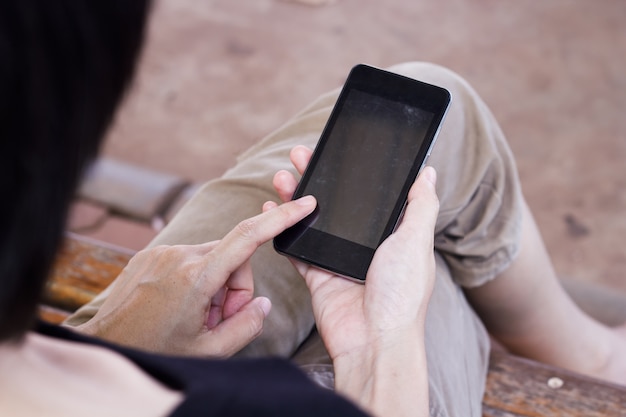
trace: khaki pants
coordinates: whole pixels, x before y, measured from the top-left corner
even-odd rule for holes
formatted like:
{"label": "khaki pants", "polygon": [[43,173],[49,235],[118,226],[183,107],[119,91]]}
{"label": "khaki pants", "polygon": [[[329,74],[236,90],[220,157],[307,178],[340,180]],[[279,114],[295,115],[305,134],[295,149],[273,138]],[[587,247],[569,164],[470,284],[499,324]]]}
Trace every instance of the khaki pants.
{"label": "khaki pants", "polygon": [[[446,69],[428,63],[407,63],[389,68],[395,72],[447,88],[452,93],[452,103],[429,162],[438,172],[438,191],[441,207],[436,229],[437,278],[427,317],[426,340],[430,386],[431,416],[480,416],[489,352],[489,341],[486,331],[465,299],[462,287],[478,286],[491,279],[508,266],[517,253],[520,234],[520,189],[513,158],[500,129],[487,107],[463,79]],[[240,156],[236,165],[221,178],[208,182],[183,208],[151,244],[193,244],[219,239],[243,219],[258,214],[265,200],[279,200],[272,186],[272,177],[278,169],[292,169],[287,153],[298,143],[314,147],[338,94],[338,90],[322,96],[291,120]],[[271,244],[266,244],[252,257],[256,293],[270,297],[274,307],[266,321],[263,334],[238,355],[253,357],[275,355],[291,358],[317,381],[332,388],[332,366],[316,333],[308,291],[302,279],[287,260],[274,252]],[[93,316],[106,295],[106,291],[68,320],[69,325],[84,322]]]}

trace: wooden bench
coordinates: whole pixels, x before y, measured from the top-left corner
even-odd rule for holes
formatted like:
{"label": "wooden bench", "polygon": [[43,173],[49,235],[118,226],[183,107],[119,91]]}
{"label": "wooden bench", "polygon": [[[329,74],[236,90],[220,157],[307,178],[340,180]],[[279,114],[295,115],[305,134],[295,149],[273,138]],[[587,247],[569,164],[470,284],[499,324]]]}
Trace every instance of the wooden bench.
{"label": "wooden bench", "polygon": [[[483,411],[483,417],[555,416],[606,417],[626,416],[626,387],[593,379],[557,368],[514,356],[502,351],[494,351],[491,355]],[[133,252],[74,235],[69,234],[66,240],[64,248],[57,261],[40,310],[42,319],[59,324],[73,311],[88,301],[114,280],[132,256]]]}

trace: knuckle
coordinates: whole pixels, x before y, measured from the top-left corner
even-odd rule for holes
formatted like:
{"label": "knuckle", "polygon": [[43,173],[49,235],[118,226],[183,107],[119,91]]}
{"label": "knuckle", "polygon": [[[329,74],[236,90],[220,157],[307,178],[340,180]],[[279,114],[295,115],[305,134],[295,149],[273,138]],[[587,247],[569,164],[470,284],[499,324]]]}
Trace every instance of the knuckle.
{"label": "knuckle", "polygon": [[256,240],[257,222],[255,218],[249,218],[251,219],[246,219],[237,224],[236,229],[238,235],[247,240],[252,240],[252,241]]}
{"label": "knuckle", "polygon": [[251,341],[257,338],[262,332],[263,331],[264,317],[263,313],[261,312],[261,313],[256,315],[254,320],[250,322],[250,330],[249,334],[250,340]]}
{"label": "knuckle", "polygon": [[146,279],[155,281],[184,284],[189,285],[199,273],[199,263],[197,257],[190,254],[181,246],[175,246],[162,245],[144,250],[142,262],[145,266],[146,270],[150,272]]}
{"label": "knuckle", "polygon": [[250,342],[261,334],[264,325],[265,315],[260,307],[256,307],[250,314],[250,320],[247,320],[246,336]]}
{"label": "knuckle", "polygon": [[150,260],[159,261],[166,257],[170,257],[172,253],[172,247],[165,245],[161,245],[151,248],[145,249],[139,253],[144,257]]}
{"label": "knuckle", "polygon": [[164,245],[159,245],[152,248],[145,249],[144,252],[148,252],[156,254],[161,254],[168,251],[171,247],[171,246],[162,244]]}
{"label": "knuckle", "polygon": [[213,343],[211,355],[215,357],[223,359],[227,359],[235,353],[236,349],[232,345],[232,344],[226,341],[219,339]]}
{"label": "knuckle", "polygon": [[154,255],[159,261],[166,262],[176,262],[181,260],[187,258],[186,254],[182,246],[172,245],[174,246],[163,245],[155,247]]}

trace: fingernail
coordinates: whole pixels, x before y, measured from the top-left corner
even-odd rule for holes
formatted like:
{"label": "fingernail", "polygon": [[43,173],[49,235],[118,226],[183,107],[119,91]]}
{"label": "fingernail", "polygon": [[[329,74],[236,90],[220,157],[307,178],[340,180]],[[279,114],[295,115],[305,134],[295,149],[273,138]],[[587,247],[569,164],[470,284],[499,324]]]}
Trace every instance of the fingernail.
{"label": "fingernail", "polygon": [[436,184],[437,175],[435,169],[430,166],[426,166],[422,172],[426,179],[433,184]]}
{"label": "fingernail", "polygon": [[262,207],[263,212],[268,211],[271,209],[275,208],[278,205],[274,202],[272,201],[268,201],[264,203]]}
{"label": "fingernail", "polygon": [[268,298],[264,297],[259,297],[259,305],[263,312],[266,317],[267,317],[272,308],[271,302]]}
{"label": "fingernail", "polygon": [[302,206],[308,207],[312,206],[316,204],[316,202],[315,198],[311,195],[307,195],[300,198],[294,201],[298,204]]}

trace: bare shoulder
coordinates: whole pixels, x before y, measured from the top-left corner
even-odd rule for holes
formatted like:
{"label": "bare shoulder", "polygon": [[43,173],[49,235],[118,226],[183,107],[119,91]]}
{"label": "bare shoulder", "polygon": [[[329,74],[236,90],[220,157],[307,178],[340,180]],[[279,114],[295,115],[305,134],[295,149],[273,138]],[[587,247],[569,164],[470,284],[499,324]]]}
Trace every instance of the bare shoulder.
{"label": "bare shoulder", "polygon": [[67,417],[88,415],[95,416],[127,415],[140,416],[165,416],[183,400],[182,393],[172,390],[155,380],[122,355],[104,348],[51,338],[36,334],[29,334],[22,345],[0,345],[0,415],[14,415],[27,416],[34,415],[63,416]]}

